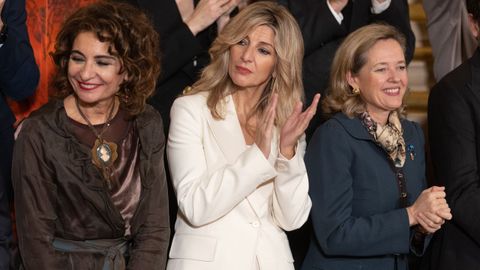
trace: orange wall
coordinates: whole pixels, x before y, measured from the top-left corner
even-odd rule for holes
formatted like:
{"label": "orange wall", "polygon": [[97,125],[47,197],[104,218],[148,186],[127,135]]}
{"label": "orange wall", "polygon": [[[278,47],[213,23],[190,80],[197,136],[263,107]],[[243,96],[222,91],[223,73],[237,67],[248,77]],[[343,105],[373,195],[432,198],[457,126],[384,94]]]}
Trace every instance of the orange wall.
{"label": "orange wall", "polygon": [[20,102],[11,102],[10,104],[16,115],[17,119],[21,119],[29,114],[33,110],[38,108],[48,100],[48,86],[54,69],[54,65],[48,53],[53,50],[56,35],[63,20],[76,9],[96,0],[26,0],[26,7],[28,16],[27,21],[30,39],[34,52],[36,61],[40,71],[40,81],[35,95],[26,101]]}

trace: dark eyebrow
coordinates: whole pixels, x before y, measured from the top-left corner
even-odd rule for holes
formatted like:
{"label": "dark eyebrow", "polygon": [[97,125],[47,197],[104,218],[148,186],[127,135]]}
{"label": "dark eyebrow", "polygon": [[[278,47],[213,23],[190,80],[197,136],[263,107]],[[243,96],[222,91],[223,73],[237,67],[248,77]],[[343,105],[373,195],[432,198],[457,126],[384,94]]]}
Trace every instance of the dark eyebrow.
{"label": "dark eyebrow", "polygon": [[73,50],[69,53],[71,54],[75,54],[73,53],[78,54],[80,54],[78,55],[84,56],[84,54],[77,50]]}
{"label": "dark eyebrow", "polygon": [[[113,56],[109,55],[98,55],[94,57],[97,60],[105,59],[106,60],[116,60],[117,58]],[[81,52],[77,50],[73,50],[72,49],[71,54],[76,53],[74,54],[78,54],[84,57],[86,56]]]}
{"label": "dark eyebrow", "polygon": [[97,60],[113,60],[113,61],[117,60],[117,58],[113,56],[107,55],[100,55],[93,57]]}

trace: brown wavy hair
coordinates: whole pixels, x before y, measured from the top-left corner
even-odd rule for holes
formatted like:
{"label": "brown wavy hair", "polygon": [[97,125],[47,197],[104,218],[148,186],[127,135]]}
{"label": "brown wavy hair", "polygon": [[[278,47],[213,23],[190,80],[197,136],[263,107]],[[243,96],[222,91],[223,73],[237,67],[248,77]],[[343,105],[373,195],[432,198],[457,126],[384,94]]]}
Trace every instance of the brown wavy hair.
{"label": "brown wavy hair", "polygon": [[126,72],[129,76],[119,87],[117,94],[121,102],[120,106],[133,116],[141,113],[145,109],[146,99],[153,94],[160,71],[160,62],[158,56],[159,47],[158,42],[159,38],[150,21],[145,14],[128,4],[109,1],[101,1],[79,9],[66,19],[57,35],[54,52],[50,53],[56,66],[56,71],[52,83],[55,92],[53,96],[62,99],[73,93],[73,89],[68,80],[68,62],[74,41],[78,34],[84,32],[93,32],[100,41],[109,43],[109,53],[117,57],[121,63],[120,73]]}
{"label": "brown wavy hair", "polygon": [[230,56],[230,47],[238,43],[258,26],[268,26],[275,32],[274,47],[277,58],[272,77],[263,92],[260,99],[250,117],[264,111],[273,92],[278,92],[278,99],[276,117],[276,124],[281,126],[291,113],[296,102],[303,99],[302,67],[303,53],[303,39],[297,23],[287,9],[276,3],[267,1],[261,1],[250,4],[240,11],[224,28],[213,43],[209,51],[211,58],[211,62],[202,72],[200,79],[192,86],[192,90],[186,94],[193,94],[205,91],[209,92],[207,104],[214,118],[219,119],[223,118],[224,104],[223,100],[227,95],[232,94],[237,90],[228,73],[228,67]]}
{"label": "brown wavy hair", "polygon": [[[393,39],[399,43],[405,56],[406,44],[405,36],[394,27],[386,24],[371,24],[360,28],[349,35],[343,42],[337,50],[333,61],[330,75],[329,94],[323,101],[322,106],[323,111],[330,116],[337,112],[342,112],[346,115],[351,118],[365,111],[365,102],[360,95],[352,93],[352,88],[349,84],[347,78],[347,73],[357,74],[360,70],[367,62],[367,55],[369,51],[378,41],[382,40]],[[403,104],[397,111],[401,116],[404,108]]]}

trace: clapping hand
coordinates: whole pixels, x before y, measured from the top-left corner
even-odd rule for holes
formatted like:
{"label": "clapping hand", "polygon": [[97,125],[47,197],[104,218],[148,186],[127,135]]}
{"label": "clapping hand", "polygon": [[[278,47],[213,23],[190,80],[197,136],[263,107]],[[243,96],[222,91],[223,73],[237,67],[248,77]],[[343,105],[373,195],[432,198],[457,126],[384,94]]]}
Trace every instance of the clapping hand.
{"label": "clapping hand", "polygon": [[[306,110],[302,112],[302,102],[298,101],[292,113],[281,128],[280,135],[280,153],[286,158],[291,159],[295,154],[295,146],[300,137],[305,131],[310,121],[316,113],[317,106],[320,98],[320,94],[316,94],[310,106]],[[276,108],[278,101],[278,94],[274,92],[256,127],[256,132],[255,143],[267,159],[271,150],[271,142],[273,134],[273,130],[276,113]]]}
{"label": "clapping hand", "polygon": [[284,124],[281,129],[280,138],[280,152],[285,158],[291,159],[295,154],[295,148],[296,144],[300,137],[305,131],[314,115],[315,115],[318,104],[320,98],[320,94],[316,94],[313,99],[312,103],[306,110],[302,112],[302,102],[298,101],[292,113]]}
{"label": "clapping hand", "polygon": [[257,145],[267,159],[270,153],[271,149],[271,142],[273,134],[273,130],[276,113],[276,108],[278,100],[278,94],[274,93],[271,98],[267,106],[262,115],[257,123],[256,128],[255,144]]}
{"label": "clapping hand", "polygon": [[205,29],[216,21],[220,17],[225,14],[229,14],[235,7],[238,3],[238,0],[200,0],[195,8],[193,13],[191,17],[186,21],[186,23],[193,34],[195,35]]}

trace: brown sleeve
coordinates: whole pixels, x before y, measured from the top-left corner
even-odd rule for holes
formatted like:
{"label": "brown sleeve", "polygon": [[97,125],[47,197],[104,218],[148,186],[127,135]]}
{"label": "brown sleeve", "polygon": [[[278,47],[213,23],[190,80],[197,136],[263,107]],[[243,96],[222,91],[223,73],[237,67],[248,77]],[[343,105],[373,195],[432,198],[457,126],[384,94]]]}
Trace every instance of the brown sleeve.
{"label": "brown sleeve", "polygon": [[166,177],[164,165],[164,160],[165,138],[163,134],[163,129],[160,116],[158,115],[155,120],[160,124],[154,125],[150,125],[155,129],[152,133],[155,139],[156,145],[140,146],[154,149],[148,161],[149,168],[146,177],[153,177],[153,183],[148,187],[143,187],[142,192],[145,192],[145,197],[141,201],[138,207],[142,207],[141,212],[142,216],[133,221],[133,226],[139,226],[139,228],[134,228],[133,245],[128,266],[126,267],[131,270],[138,269],[146,270],[153,269],[166,269],[166,264],[170,232],[168,198]]}
{"label": "brown sleeve", "polygon": [[48,165],[43,141],[37,127],[29,127],[26,122],[15,144],[13,160],[12,177],[14,188],[14,192],[16,216],[16,222],[20,249],[25,269],[63,269],[52,245],[55,227],[55,222],[57,218],[56,212],[57,188],[54,182],[54,172]]}

